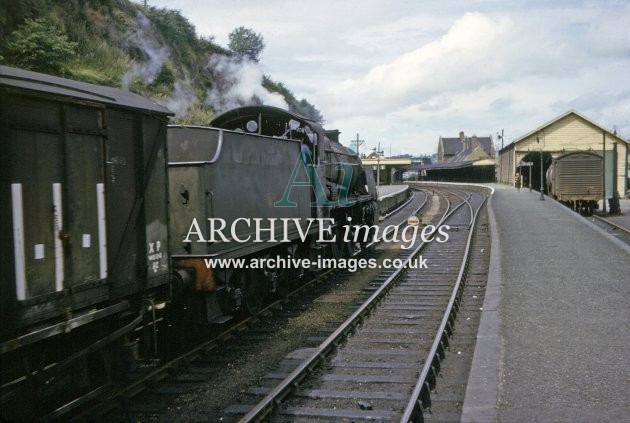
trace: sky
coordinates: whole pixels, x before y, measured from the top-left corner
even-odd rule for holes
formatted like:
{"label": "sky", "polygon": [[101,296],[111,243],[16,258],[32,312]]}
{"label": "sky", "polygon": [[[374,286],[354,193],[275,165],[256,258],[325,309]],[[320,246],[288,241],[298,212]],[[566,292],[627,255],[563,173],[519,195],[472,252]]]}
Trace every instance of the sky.
{"label": "sky", "polygon": [[497,135],[504,131],[504,145],[572,109],[630,140],[630,0],[516,0],[512,1],[460,0],[425,1],[379,0],[344,1],[260,0],[205,1],[199,0],[148,0],[149,5],[180,10],[195,26],[199,35],[212,36],[219,45],[227,46],[229,32],[242,25],[262,35],[266,45],[260,60],[263,73],[286,85],[299,98],[305,98],[319,109],[325,119],[324,128],[341,130],[340,141],[347,146],[358,135],[365,142],[360,151],[365,152],[380,145],[386,156],[401,154],[434,154],[440,137],[456,137],[462,130],[467,135],[492,136],[496,146],[502,144]]}

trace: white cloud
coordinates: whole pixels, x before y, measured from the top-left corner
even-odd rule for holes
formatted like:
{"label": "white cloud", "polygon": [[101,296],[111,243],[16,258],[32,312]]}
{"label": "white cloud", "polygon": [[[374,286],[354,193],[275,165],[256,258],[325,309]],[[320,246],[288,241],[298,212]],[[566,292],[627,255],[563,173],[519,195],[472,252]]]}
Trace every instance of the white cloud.
{"label": "white cloud", "polygon": [[630,2],[615,0],[590,1],[558,0],[554,2],[523,0],[504,2],[477,0],[462,2],[458,0],[401,2],[380,0],[344,1],[325,0],[318,2],[271,0],[263,3],[246,0],[208,5],[191,0],[153,0],[168,7],[178,8],[195,23],[200,33],[216,36],[218,42],[227,43],[227,34],[235,27],[244,25],[262,33],[266,46],[261,62],[264,72],[315,104],[325,117],[327,127],[341,129],[343,140],[354,138],[357,132],[366,140],[366,146],[392,145],[392,152],[435,152],[439,135],[454,136],[460,131],[488,135],[504,129],[508,142],[573,107],[606,127],[616,125],[624,137],[630,137],[630,102],[627,79],[630,69]]}
{"label": "white cloud", "polygon": [[326,98],[334,98],[338,104],[332,104],[335,112],[352,113],[360,104],[364,112],[377,114],[396,106],[402,107],[416,103],[429,95],[446,91],[455,91],[492,79],[495,75],[486,64],[495,50],[497,41],[510,30],[510,18],[500,18],[496,21],[477,13],[467,13],[453,24],[450,30],[442,37],[410,52],[403,54],[391,62],[375,66],[361,78],[346,80],[323,90],[319,96],[324,102]]}
{"label": "white cloud", "polygon": [[599,16],[597,19],[590,23],[586,32],[586,46],[592,53],[601,55],[614,56],[621,55],[630,56],[630,32],[628,28],[630,25],[630,17],[627,13],[619,15],[610,13],[606,13]]}

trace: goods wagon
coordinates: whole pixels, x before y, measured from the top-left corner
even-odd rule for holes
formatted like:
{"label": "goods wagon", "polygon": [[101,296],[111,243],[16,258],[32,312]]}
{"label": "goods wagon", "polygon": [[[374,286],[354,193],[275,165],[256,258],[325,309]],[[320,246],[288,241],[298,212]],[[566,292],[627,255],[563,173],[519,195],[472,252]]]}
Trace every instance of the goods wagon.
{"label": "goods wagon", "polygon": [[123,344],[126,337],[143,322],[154,305],[168,298],[171,269],[168,242],[167,182],[165,153],[168,110],[140,96],[114,88],[98,86],[22,70],[0,66],[0,146],[3,164],[0,168],[0,309],[1,408],[3,417],[20,420],[36,409],[52,409],[98,388],[98,384],[86,383],[95,374],[89,370],[93,365],[105,373],[111,356],[104,352],[108,346]]}
{"label": "goods wagon", "polygon": [[593,152],[578,151],[563,154],[553,159],[552,163],[547,171],[546,177],[549,194],[564,204],[581,213],[589,215],[598,207],[598,201],[603,198],[603,157]]}

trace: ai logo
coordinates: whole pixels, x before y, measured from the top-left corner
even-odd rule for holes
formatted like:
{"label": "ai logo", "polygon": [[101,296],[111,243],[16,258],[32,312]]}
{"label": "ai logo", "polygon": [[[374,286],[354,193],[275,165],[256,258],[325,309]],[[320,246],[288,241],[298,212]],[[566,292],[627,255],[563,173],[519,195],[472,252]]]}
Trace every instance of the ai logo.
{"label": "ai logo", "polygon": [[[302,146],[301,156],[297,158],[291,175],[281,200],[274,203],[274,207],[297,207],[297,203],[289,200],[291,189],[295,186],[301,187],[306,186],[312,187],[316,200],[311,203],[311,206],[324,207],[332,207],[337,204],[328,200],[315,168],[312,161],[310,151],[307,146]],[[352,206],[355,202],[348,201],[348,195],[352,178],[352,166],[348,164],[338,164],[337,169],[343,171],[343,176],[337,203],[339,207],[345,207]],[[308,181],[296,181],[301,166],[305,169]]]}

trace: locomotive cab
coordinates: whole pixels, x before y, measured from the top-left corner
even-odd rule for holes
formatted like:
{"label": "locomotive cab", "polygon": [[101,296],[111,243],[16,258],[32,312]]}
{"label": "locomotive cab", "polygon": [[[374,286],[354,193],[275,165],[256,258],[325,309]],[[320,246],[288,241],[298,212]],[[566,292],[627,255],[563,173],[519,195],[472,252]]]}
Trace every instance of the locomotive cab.
{"label": "locomotive cab", "polygon": [[235,109],[225,113],[214,119],[211,123],[212,127],[258,135],[299,141],[309,148],[314,165],[318,164],[322,152],[319,149],[319,139],[325,136],[323,130],[317,123],[306,118],[279,108],[268,106],[249,106]]}

